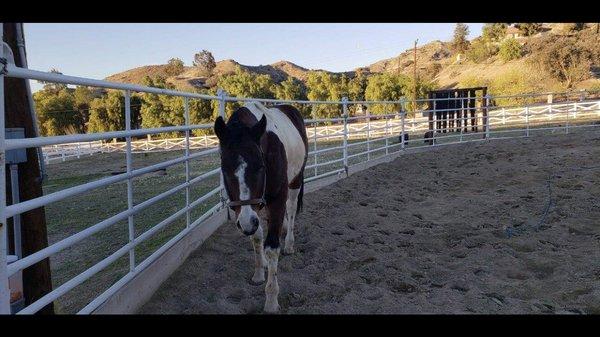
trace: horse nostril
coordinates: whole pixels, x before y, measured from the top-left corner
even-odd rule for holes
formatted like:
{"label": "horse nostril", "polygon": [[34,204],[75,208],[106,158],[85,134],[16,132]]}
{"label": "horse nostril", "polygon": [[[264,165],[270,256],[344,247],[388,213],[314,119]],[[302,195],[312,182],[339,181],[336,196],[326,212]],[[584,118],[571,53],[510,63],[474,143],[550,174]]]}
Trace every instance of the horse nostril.
{"label": "horse nostril", "polygon": [[241,229],[241,226],[239,221],[237,221],[236,224],[239,229]]}
{"label": "horse nostril", "polygon": [[254,227],[258,227],[259,225],[259,219],[257,218],[252,218],[252,223]]}

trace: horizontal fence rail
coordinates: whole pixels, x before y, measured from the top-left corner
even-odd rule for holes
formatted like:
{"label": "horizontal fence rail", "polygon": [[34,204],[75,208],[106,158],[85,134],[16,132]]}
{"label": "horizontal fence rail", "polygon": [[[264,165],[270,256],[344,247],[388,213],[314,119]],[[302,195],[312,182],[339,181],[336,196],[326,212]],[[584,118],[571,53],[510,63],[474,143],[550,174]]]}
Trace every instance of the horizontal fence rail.
{"label": "horizontal fence rail", "polygon": [[[224,208],[226,198],[221,177],[207,192],[192,201],[190,191],[194,186],[220,176],[220,168],[207,169],[195,177],[191,177],[191,164],[205,160],[218,158],[218,140],[214,135],[190,136],[193,130],[211,130],[212,124],[194,125],[189,123],[188,98],[218,101],[220,115],[224,117],[228,102],[258,101],[266,104],[281,103],[336,106],[340,117],[304,120],[309,141],[309,151],[305,174],[307,182],[335,175],[348,174],[348,167],[398,153],[408,149],[511,137],[527,137],[536,132],[545,130],[567,132],[576,128],[595,127],[600,119],[600,98],[587,99],[579,93],[572,95],[564,94],[566,101],[542,104],[534,102],[528,105],[494,105],[435,110],[434,102],[456,98],[418,99],[427,106],[417,111],[407,111],[413,100],[386,101],[294,101],[231,97],[221,90],[217,96],[204,95],[48,73],[21,68],[8,64],[6,74],[0,76],[0,128],[4,127],[4,97],[12,93],[3,91],[3,76],[76,85],[90,86],[122,90],[126,98],[125,107],[126,130],[112,132],[5,140],[3,133],[0,139],[0,154],[2,158],[1,180],[5,178],[4,155],[8,150],[43,147],[44,162],[59,164],[68,160],[111,153],[125,153],[125,172],[74,185],[37,198],[7,205],[5,190],[0,191],[0,221],[3,225],[8,218],[101,188],[120,183],[127,184],[127,208],[95,224],[55,242],[39,251],[7,264],[6,230],[1,227],[0,264],[0,313],[10,312],[8,281],[9,277],[42,260],[74,246],[86,239],[127,220],[128,240],[125,244],[85,270],[56,287],[50,292],[21,310],[20,314],[34,313],[82,284],[121,258],[128,255],[129,272],[106,287],[103,292],[82,308],[78,313],[91,313],[195,227],[200,226],[212,215]],[[132,129],[129,97],[132,92],[144,92],[184,98],[184,125],[149,129]],[[146,174],[181,164],[185,165],[185,181],[136,204],[132,185],[134,179]],[[185,193],[185,205],[142,233],[136,233],[135,228],[139,213],[178,193]],[[135,253],[135,248],[178,219],[185,219],[185,227],[141,262]],[[177,157],[140,168],[132,167],[133,153],[173,151],[184,151]],[[350,108],[358,104],[369,107],[377,105],[387,107],[385,115],[350,116]],[[501,99],[545,97],[549,93],[497,97],[489,96],[477,98],[478,102],[497,102]],[[186,134],[183,138],[152,139],[147,136],[167,132],[181,132]],[[192,218],[191,211],[210,202],[215,199],[199,217]],[[444,114],[459,111],[457,115]],[[136,137],[148,137],[141,141]]]}

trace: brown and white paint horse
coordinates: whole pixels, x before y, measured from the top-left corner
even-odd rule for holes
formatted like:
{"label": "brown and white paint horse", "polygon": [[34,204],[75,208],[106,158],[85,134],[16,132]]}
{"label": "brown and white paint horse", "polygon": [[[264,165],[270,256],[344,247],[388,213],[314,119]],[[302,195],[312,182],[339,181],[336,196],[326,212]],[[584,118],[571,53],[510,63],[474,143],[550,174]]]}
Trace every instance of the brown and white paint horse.
{"label": "brown and white paint horse", "polygon": [[[278,300],[279,286],[277,280],[277,271],[281,237],[285,229],[284,253],[289,254],[294,253],[294,220],[302,205],[304,183],[303,175],[308,153],[308,144],[303,119],[298,110],[289,105],[278,105],[270,109],[257,102],[251,102],[236,110],[226,124],[221,116],[215,121],[214,130],[220,141],[221,167],[225,187],[230,201],[229,206],[235,213],[234,221],[243,234],[250,236],[255,251],[255,269],[252,280],[255,284],[265,281],[264,268],[268,270],[265,291],[266,296],[264,312],[277,312],[279,308]],[[263,230],[266,226],[267,232],[266,239],[263,240]]]}

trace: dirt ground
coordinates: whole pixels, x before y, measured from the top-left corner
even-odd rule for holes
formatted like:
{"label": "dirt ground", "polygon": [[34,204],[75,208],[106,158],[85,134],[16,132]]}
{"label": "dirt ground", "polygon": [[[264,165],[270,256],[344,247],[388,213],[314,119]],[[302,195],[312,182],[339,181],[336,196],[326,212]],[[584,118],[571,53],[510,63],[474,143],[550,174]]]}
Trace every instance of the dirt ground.
{"label": "dirt ground", "polygon": [[[358,173],[306,196],[304,210],[296,220],[296,254],[281,257],[279,264],[280,305],[282,313],[336,314],[345,313],[600,313],[600,153],[600,132],[593,131],[567,135],[558,135],[462,144],[438,148],[434,151],[407,155]],[[252,286],[253,256],[251,244],[232,224],[225,224],[195,252],[161,287],[139,313],[261,313],[264,301],[264,284]],[[550,200],[547,216],[543,216]]]}

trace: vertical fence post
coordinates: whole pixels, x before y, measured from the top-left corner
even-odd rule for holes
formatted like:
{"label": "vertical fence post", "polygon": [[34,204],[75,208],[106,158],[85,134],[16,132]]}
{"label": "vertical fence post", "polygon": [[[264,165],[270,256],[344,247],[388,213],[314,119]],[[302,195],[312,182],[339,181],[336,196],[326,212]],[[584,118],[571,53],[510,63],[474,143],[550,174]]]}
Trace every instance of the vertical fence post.
{"label": "vertical fence post", "polygon": [[567,135],[569,132],[569,119],[570,111],[571,110],[567,109],[566,114],[565,132]]}
{"label": "vertical fence post", "polygon": [[344,130],[343,136],[344,134],[343,141],[343,159],[344,169],[347,177],[349,175],[348,168],[348,122],[347,124],[348,116],[348,111],[347,104],[348,98],[343,96],[342,100],[343,114],[343,120]]}
{"label": "vertical fence post", "polygon": [[[129,133],[131,130],[131,118],[130,95],[130,90],[125,90],[125,125],[127,134],[126,139],[126,156],[127,184],[127,192],[128,210],[131,211],[133,207],[133,180],[131,175],[132,173],[132,159],[131,136]],[[128,216],[128,225],[129,243],[133,242],[135,238],[135,231],[133,214]],[[129,251],[130,272],[133,272],[135,268],[135,248],[131,247]]]}
{"label": "vertical fence post", "polygon": [[526,128],[526,137],[529,137],[529,130],[530,126],[529,125],[529,106],[526,106],[525,109]]}
{"label": "vertical fence post", "polygon": [[575,119],[577,118],[578,104],[577,102],[574,102],[573,107],[573,118]]}
{"label": "vertical fence post", "polygon": [[189,157],[190,153],[190,132],[189,128],[190,124],[189,111],[189,102],[188,97],[184,97],[184,116],[186,129],[185,132],[185,158],[186,156],[185,165],[185,175],[186,187],[185,191],[186,207],[186,228],[190,226],[191,222],[190,217],[190,211],[189,207],[190,203],[190,188],[189,184],[190,180]]}
{"label": "vertical fence post", "polygon": [[502,124],[505,125],[506,123],[506,112],[504,106],[502,109]]}
{"label": "vertical fence post", "polygon": [[318,163],[318,157],[317,159],[318,154],[316,153],[317,149],[317,122],[314,122],[313,125],[313,151],[315,152],[314,155],[314,176],[317,176],[318,172],[317,161]]}
{"label": "vertical fence post", "polygon": [[401,102],[400,107],[401,128],[401,149],[404,150],[405,150],[406,145],[405,142],[405,120],[406,112],[405,112],[403,102]]}
{"label": "vertical fence post", "polygon": [[389,153],[389,148],[388,150],[389,144],[389,134],[388,130],[389,128],[389,117],[386,117],[385,126],[385,154],[388,155]]}
{"label": "vertical fence post", "polygon": [[463,142],[463,138],[464,130],[466,129],[467,121],[467,113],[469,113],[465,111],[464,104],[465,100],[463,99],[461,99],[461,118],[462,118],[460,130],[460,138],[459,142]]}
{"label": "vertical fence post", "polygon": [[432,145],[434,146],[436,145],[436,141],[435,136],[437,132],[438,128],[438,123],[442,123],[437,120],[436,105],[436,100],[434,96],[433,105],[433,113],[432,111],[434,121],[433,125],[432,136]]}
{"label": "vertical fence post", "polygon": [[370,116],[370,112],[367,117],[367,157],[367,161],[371,160],[370,159],[370,151],[371,143],[370,145],[371,133],[371,129]]}
{"label": "vertical fence post", "polygon": [[[6,189],[3,183],[6,181],[5,148],[5,111],[4,88],[5,68],[0,68],[0,180],[2,183],[2,188],[0,188],[0,314],[10,314],[10,292],[8,280],[7,265],[7,230],[5,213],[6,203]],[[3,41],[3,24],[0,24],[0,42]],[[0,45],[0,59],[4,59],[4,47]],[[1,63],[0,67],[4,67]]]}
{"label": "vertical fence post", "polygon": [[485,108],[484,106],[485,112],[485,128],[486,132],[485,133],[485,138],[489,140],[490,134],[490,124],[489,119],[490,121],[489,111],[490,97],[491,96],[487,95],[485,97]]}
{"label": "vertical fence post", "polygon": [[[225,111],[226,105],[226,92],[222,89],[219,88],[217,91],[217,94],[219,98],[219,116],[221,116],[224,120],[226,117]],[[223,208],[225,208],[225,204],[226,200],[224,186],[224,180],[222,172],[220,172],[220,200]],[[229,210],[226,211],[229,212]]]}

